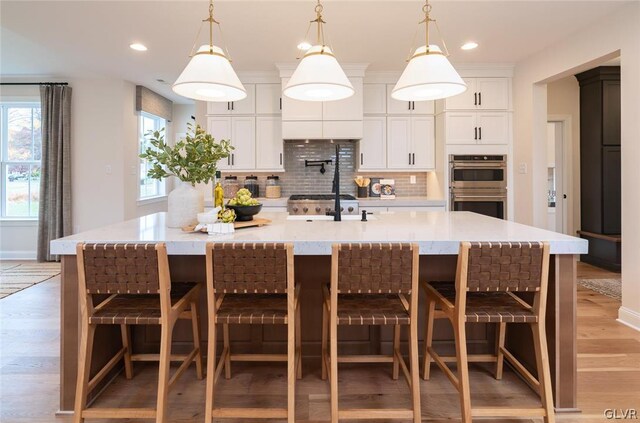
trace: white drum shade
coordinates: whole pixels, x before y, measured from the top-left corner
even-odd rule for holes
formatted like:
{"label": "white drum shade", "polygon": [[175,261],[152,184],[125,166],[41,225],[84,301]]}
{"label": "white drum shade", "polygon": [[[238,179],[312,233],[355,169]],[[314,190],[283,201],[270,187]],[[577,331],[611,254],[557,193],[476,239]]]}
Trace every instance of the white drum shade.
{"label": "white drum shade", "polygon": [[196,100],[218,102],[237,101],[243,99],[247,96],[246,91],[221,48],[212,46],[213,54],[210,54],[210,45],[202,45],[191,59],[172,87],[173,91],[182,96]]}
{"label": "white drum shade", "polygon": [[441,99],[457,95],[466,91],[467,87],[465,83],[438,46],[430,44],[429,53],[425,54],[427,50],[425,46],[418,47],[392,91],[392,98],[403,101],[421,101]]}
{"label": "white drum shade", "polygon": [[349,80],[328,46],[314,45],[307,51],[291,77],[283,92],[288,98],[304,101],[332,101],[344,99],[352,96],[355,92]]}

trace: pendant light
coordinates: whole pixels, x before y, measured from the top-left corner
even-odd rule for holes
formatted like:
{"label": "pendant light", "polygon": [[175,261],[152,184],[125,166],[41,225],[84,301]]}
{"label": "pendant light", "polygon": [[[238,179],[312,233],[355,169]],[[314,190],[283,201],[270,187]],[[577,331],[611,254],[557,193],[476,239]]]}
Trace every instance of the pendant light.
{"label": "pendant light", "polygon": [[[203,20],[197,35],[190,55],[191,59],[172,87],[173,91],[182,96],[196,100],[218,102],[239,101],[247,96],[245,89],[232,67],[227,52],[213,44],[213,25],[217,24],[220,28],[219,22],[213,18],[213,0],[209,0],[209,17]],[[194,50],[204,22],[209,22],[209,44],[200,46],[195,53]]]}
{"label": "pendant light", "polygon": [[392,98],[403,101],[420,101],[442,99],[460,94],[466,90],[467,86],[447,58],[449,54],[443,39],[444,53],[438,45],[430,44],[429,37],[429,23],[434,22],[439,33],[439,28],[435,19],[430,17],[431,6],[427,0],[422,9],[426,17],[419,24],[425,23],[426,29],[426,41],[424,46],[418,47],[408,60],[408,64],[392,91]]}
{"label": "pendant light", "polygon": [[304,101],[332,101],[344,99],[352,96],[355,92],[350,82],[333,53],[331,48],[325,44],[324,32],[322,26],[325,22],[322,18],[323,5],[318,1],[315,8],[316,19],[310,22],[309,29],[313,23],[317,23],[317,42],[306,51],[299,64],[287,84],[283,92],[288,98]]}

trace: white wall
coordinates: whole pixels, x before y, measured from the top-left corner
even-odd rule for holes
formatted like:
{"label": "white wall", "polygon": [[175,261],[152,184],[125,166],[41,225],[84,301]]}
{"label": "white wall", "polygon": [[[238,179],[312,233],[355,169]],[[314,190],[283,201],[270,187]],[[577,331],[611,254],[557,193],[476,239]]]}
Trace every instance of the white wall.
{"label": "white wall", "polygon": [[640,205],[640,186],[637,182],[637,164],[640,159],[640,144],[637,140],[640,129],[640,39],[640,2],[622,6],[618,12],[601,18],[596,25],[591,25],[563,40],[545,48],[539,53],[517,64],[514,75],[514,151],[516,164],[527,163],[530,173],[515,175],[516,221],[544,228],[546,212],[545,204],[546,158],[547,83],[591,68],[619,55],[621,59],[622,188],[623,298],[618,318],[625,323],[640,329],[640,259],[640,220],[637,216]]}
{"label": "white wall", "polygon": [[580,228],[580,146],[580,94],[578,81],[573,75],[547,84],[547,111],[549,117],[569,117],[571,121],[570,133],[572,138],[563,140],[567,145],[566,151],[570,153],[569,157],[564,157],[569,166],[564,172],[571,179],[565,182],[568,198],[566,202],[567,210],[567,227],[565,233],[575,235]]}

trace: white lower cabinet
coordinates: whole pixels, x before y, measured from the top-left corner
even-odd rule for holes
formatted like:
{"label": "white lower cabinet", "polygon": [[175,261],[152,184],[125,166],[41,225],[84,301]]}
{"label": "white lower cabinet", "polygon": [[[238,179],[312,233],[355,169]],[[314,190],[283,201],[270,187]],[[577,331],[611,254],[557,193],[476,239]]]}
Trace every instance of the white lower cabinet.
{"label": "white lower cabinet", "polygon": [[431,170],[435,168],[435,147],[434,116],[414,117],[405,117],[395,116],[387,118],[387,168],[392,169],[415,170]]}
{"label": "white lower cabinet", "polygon": [[238,171],[255,169],[256,163],[256,151],[255,147],[256,133],[256,121],[254,117],[207,117],[207,124],[208,131],[217,140],[223,139],[228,140],[230,139],[234,149],[228,158],[219,162],[218,167],[221,170],[236,170]]}
{"label": "white lower cabinet", "polygon": [[256,118],[256,141],[255,145],[256,157],[256,169],[264,171],[280,171],[284,170],[284,159],[282,131],[282,123],[280,117],[266,117],[260,116]]}

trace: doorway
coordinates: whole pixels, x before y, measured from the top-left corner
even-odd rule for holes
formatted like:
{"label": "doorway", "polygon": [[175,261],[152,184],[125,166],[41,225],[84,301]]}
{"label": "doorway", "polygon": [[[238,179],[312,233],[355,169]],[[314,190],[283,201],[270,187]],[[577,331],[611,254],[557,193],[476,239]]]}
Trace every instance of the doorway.
{"label": "doorway", "polygon": [[565,172],[566,168],[564,151],[566,142],[565,137],[565,126],[567,123],[563,120],[550,120],[547,124],[547,229],[556,232],[563,233],[567,233],[568,228],[567,221],[567,199],[565,182],[567,178]]}

